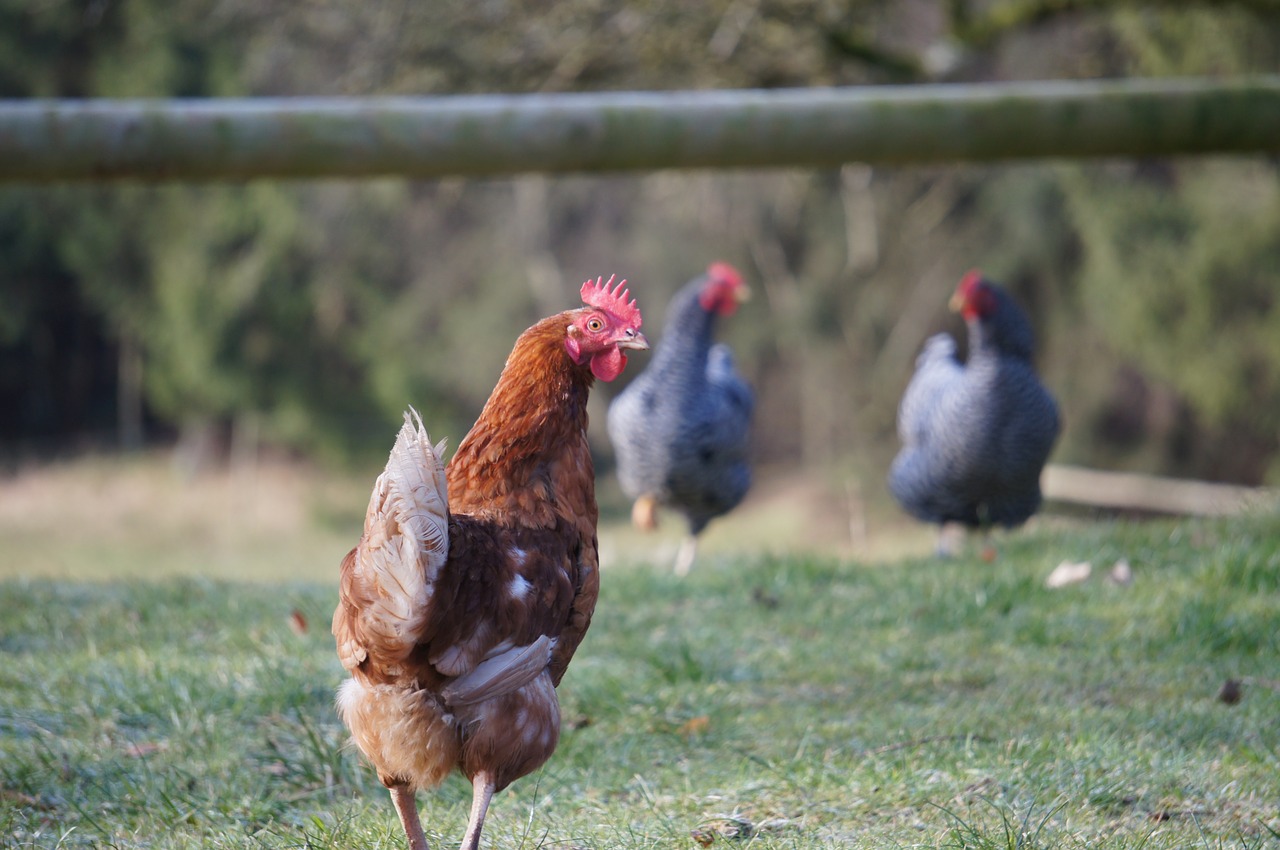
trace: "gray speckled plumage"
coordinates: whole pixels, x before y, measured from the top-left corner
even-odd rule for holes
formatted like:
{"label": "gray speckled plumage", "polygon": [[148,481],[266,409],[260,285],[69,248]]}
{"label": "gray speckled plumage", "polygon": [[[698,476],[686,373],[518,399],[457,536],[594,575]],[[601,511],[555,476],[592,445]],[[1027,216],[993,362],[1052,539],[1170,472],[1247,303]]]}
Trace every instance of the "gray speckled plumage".
{"label": "gray speckled plumage", "polygon": [[899,407],[898,430],[903,446],[890,468],[889,489],[904,508],[915,517],[931,523],[959,522],[969,526],[1019,526],[1037,511],[1041,502],[1039,478],[1060,430],[1058,406],[1036,376],[1031,358],[1035,340],[1031,325],[1020,307],[999,287],[983,281],[992,292],[994,307],[988,315],[968,317],[969,355],[964,365],[957,361],[955,340],[943,333],[927,340]]}
{"label": "gray speckled plumage", "polygon": [[698,297],[708,277],[704,275],[686,284],[670,301],[661,340],[656,344],[651,364],[614,399],[608,410],[607,429],[617,456],[617,472],[623,491],[633,499],[648,495],[686,517],[692,535],[700,533],[709,521],[739,505],[751,485],[751,473],[748,457],[748,436],[754,404],[753,391],[737,370],[729,347],[712,342],[717,315],[704,308]]}

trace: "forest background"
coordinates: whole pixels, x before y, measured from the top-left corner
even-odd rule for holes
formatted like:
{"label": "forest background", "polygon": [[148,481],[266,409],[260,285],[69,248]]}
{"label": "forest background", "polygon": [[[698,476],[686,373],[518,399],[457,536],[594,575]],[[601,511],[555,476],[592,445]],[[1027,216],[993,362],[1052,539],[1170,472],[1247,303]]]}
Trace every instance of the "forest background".
{"label": "forest background", "polygon": [[[0,463],[9,468],[90,451],[169,446],[190,470],[268,451],[345,467],[378,465],[407,403],[423,409],[433,434],[459,440],[484,401],[517,333],[538,317],[573,305],[581,280],[614,273],[628,277],[655,332],[669,294],[715,259],[739,265],[757,295],[723,330],[758,392],[756,459],[849,480],[877,493],[895,445],[894,412],[923,338],[937,330],[963,330],[945,304],[960,275],[975,266],[1007,285],[1028,308],[1040,335],[1039,368],[1063,406],[1066,428],[1055,461],[1251,484],[1280,484],[1280,181],[1274,156],[893,168],[854,164],[832,171],[657,172],[646,176],[281,182],[200,185],[0,186]],[[710,2],[376,2],[253,0],[0,1],[0,97],[183,97],[495,93],[779,87],[1010,80],[1236,75],[1280,70],[1280,2],[1072,0],[714,0]],[[596,422],[623,381],[596,392]]]}

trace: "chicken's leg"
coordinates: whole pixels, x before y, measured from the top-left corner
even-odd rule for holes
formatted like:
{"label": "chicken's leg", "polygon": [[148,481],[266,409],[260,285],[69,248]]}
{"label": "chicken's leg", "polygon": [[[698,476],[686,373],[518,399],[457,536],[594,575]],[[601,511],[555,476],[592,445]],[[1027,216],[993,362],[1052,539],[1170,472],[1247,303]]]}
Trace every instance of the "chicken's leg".
{"label": "chicken's leg", "polygon": [[468,826],[459,850],[478,850],[481,833],[488,807],[494,793],[494,782],[491,774],[485,771],[479,771],[472,777],[473,791],[473,801]]}
{"label": "chicken's leg", "polygon": [[408,840],[409,850],[430,850],[417,811],[415,793],[409,785],[399,784],[388,787],[396,809]]}
{"label": "chicken's leg", "polygon": [[674,567],[674,574],[681,577],[687,576],[690,572],[696,557],[697,547],[697,536],[691,533],[682,542],[678,551]]}
{"label": "chicken's leg", "polygon": [[965,532],[962,526],[952,523],[944,522],[938,525],[935,549],[935,556],[944,559],[950,559],[958,554],[965,538]]}

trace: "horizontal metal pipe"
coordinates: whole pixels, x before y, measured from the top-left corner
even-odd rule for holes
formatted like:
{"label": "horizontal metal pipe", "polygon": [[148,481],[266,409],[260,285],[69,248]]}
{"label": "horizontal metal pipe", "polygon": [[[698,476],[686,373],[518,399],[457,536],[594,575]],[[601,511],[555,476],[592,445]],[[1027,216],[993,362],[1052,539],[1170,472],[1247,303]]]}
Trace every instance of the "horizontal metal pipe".
{"label": "horizontal metal pipe", "polygon": [[530,172],[615,172],[692,168],[829,167],[852,161],[891,165],[1057,158],[1273,153],[1280,151],[1280,75],[1221,80],[1134,80],[858,87],[854,88],[411,97],[166,100],[0,100],[0,182],[91,181],[95,180],[202,181],[266,178],[319,178],[488,176]]}

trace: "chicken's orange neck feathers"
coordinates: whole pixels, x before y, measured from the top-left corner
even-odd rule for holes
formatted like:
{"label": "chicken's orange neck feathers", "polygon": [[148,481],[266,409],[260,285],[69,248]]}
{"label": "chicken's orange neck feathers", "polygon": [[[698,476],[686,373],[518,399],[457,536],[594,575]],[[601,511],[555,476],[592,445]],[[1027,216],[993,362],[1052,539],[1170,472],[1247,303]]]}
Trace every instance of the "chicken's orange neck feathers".
{"label": "chicken's orange neck feathers", "polygon": [[499,379],[477,421],[460,444],[448,467],[449,504],[451,512],[510,519],[530,525],[552,525],[555,515],[570,516],[577,512],[595,513],[594,475],[585,435],[588,423],[587,400],[594,378],[588,366],[575,364],[565,348],[566,331],[572,314],[564,313],[540,321],[519,336]]}

